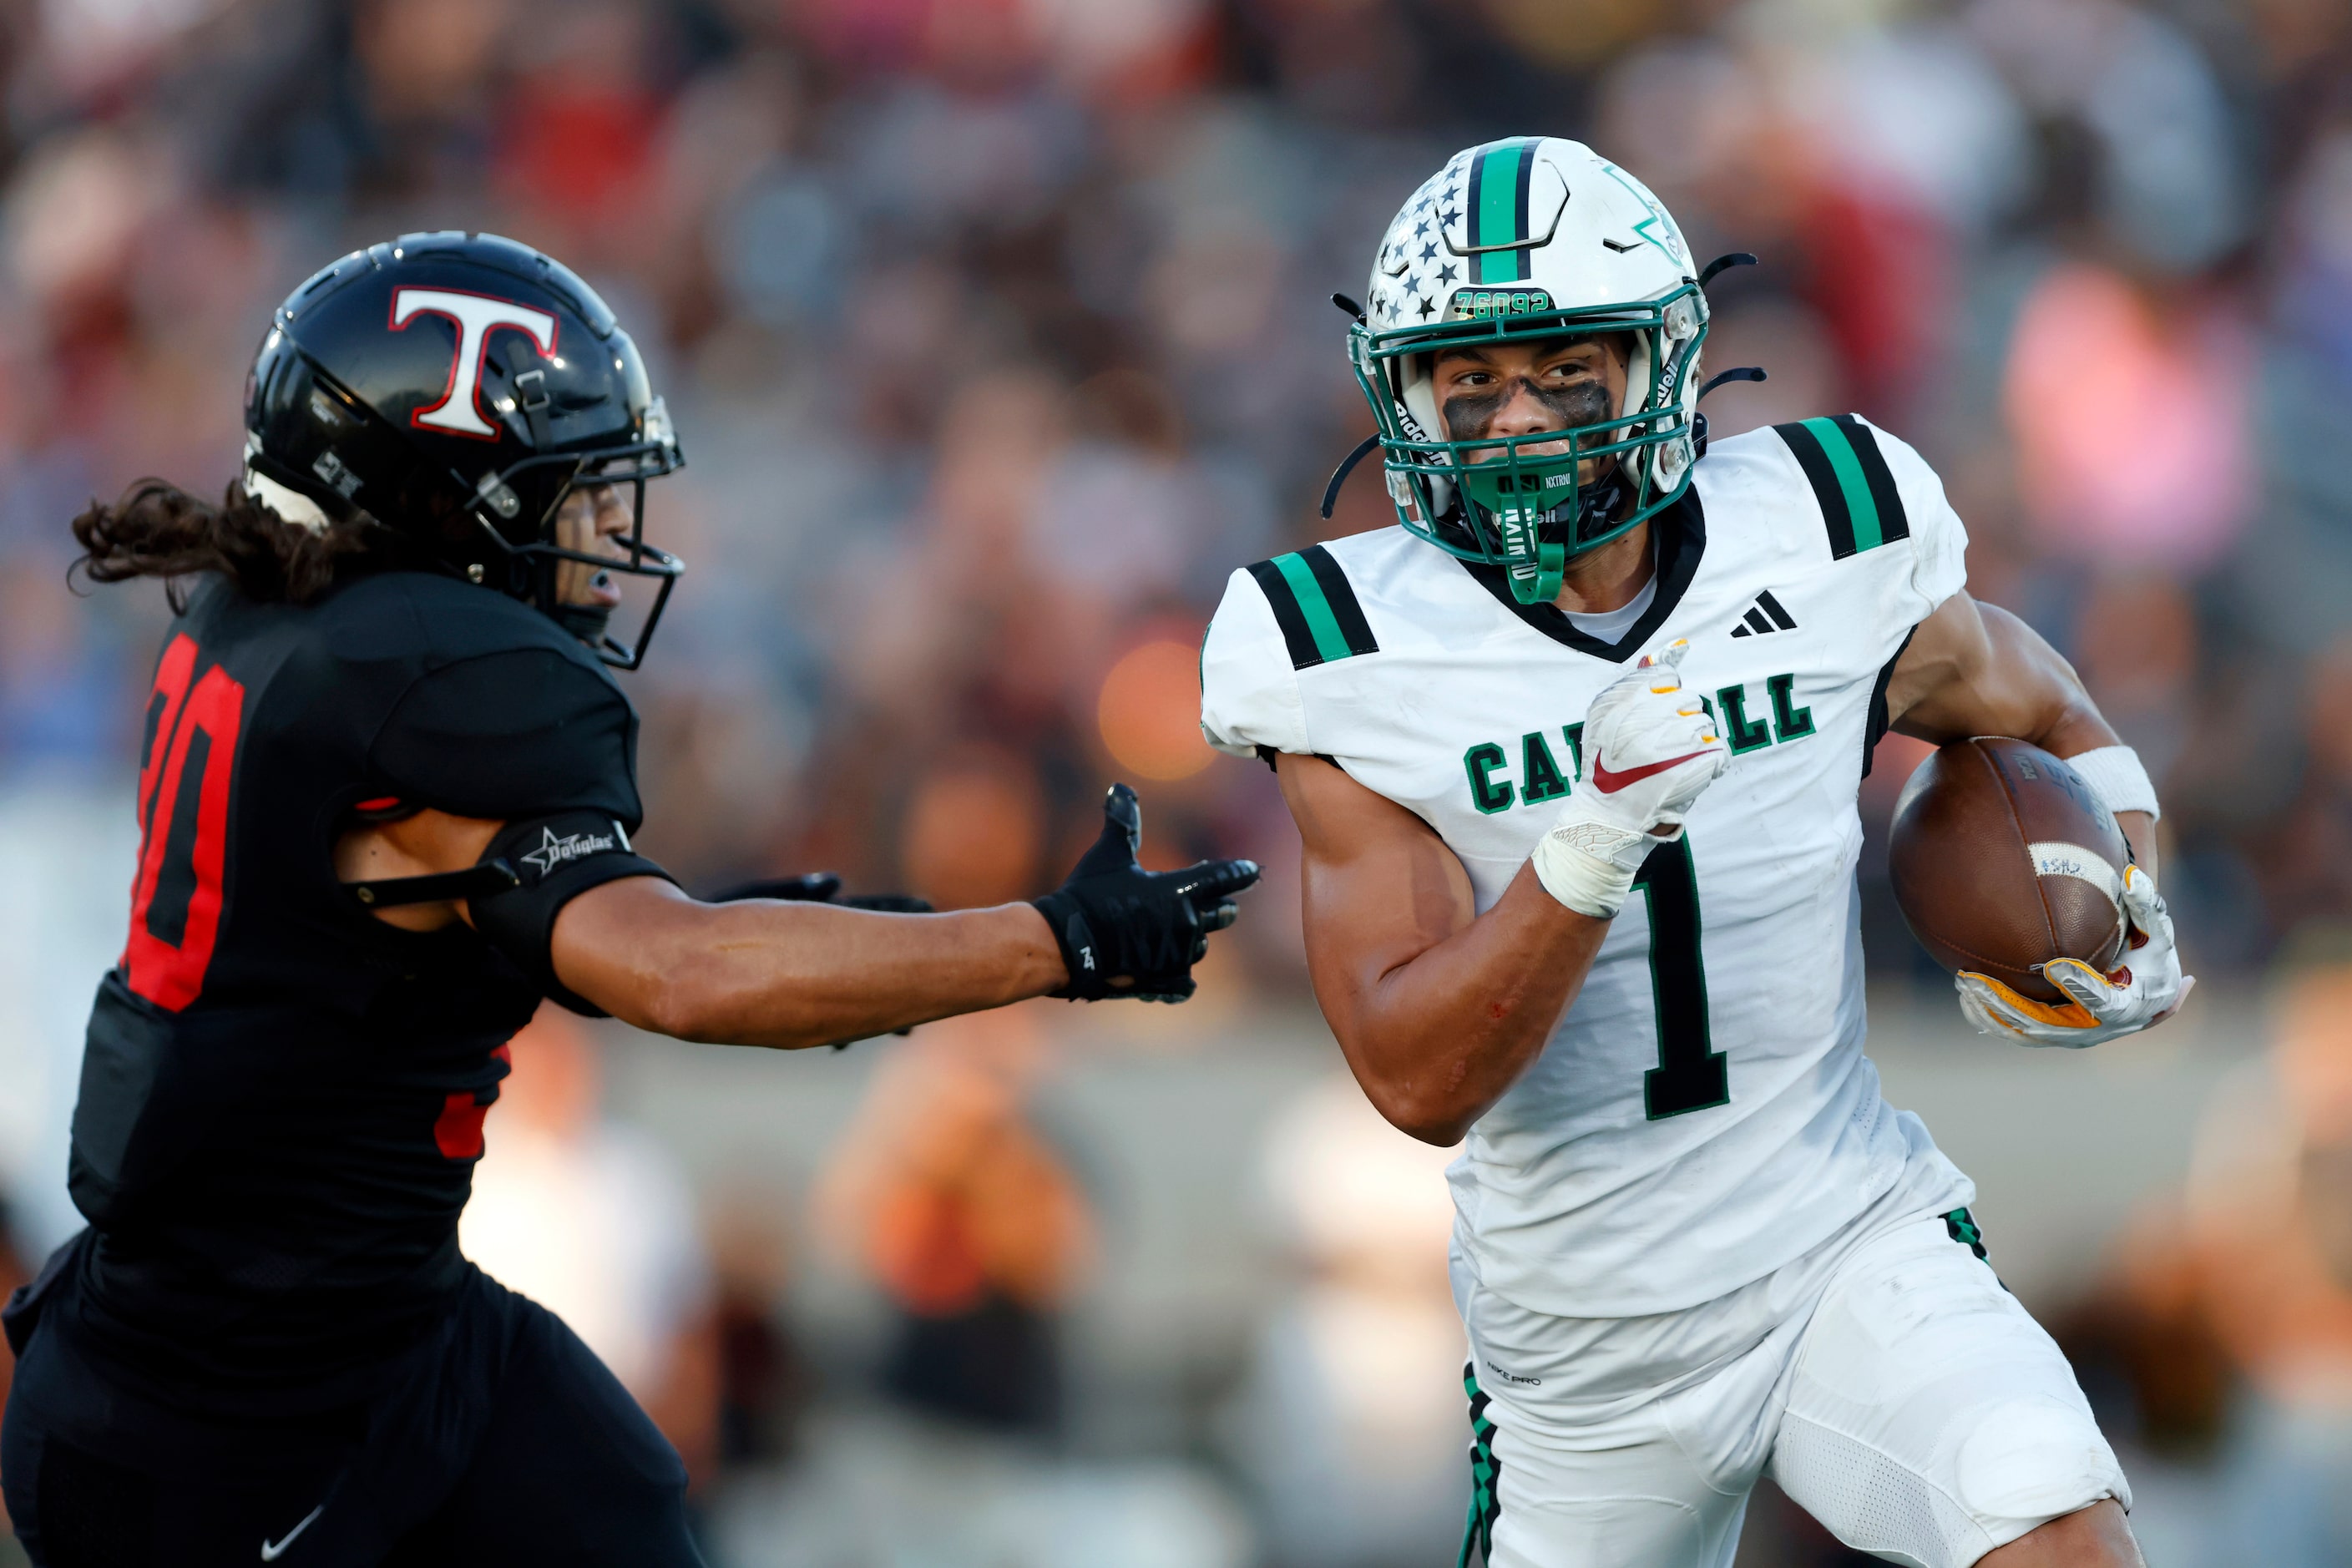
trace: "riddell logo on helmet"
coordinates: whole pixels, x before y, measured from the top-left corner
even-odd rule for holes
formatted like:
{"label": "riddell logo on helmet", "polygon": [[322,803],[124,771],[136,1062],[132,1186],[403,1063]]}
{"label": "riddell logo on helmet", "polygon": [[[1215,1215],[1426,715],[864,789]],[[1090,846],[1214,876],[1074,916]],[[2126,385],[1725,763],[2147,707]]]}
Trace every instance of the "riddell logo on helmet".
{"label": "riddell logo on helmet", "polygon": [[410,422],[419,427],[494,441],[499,431],[483,417],[477,402],[484,359],[491,334],[500,327],[523,331],[530,335],[542,356],[553,358],[557,344],[557,321],[551,313],[499,298],[453,289],[404,287],[394,290],[389,324],[393,331],[402,331],[418,315],[438,315],[453,322],[458,331],[447,386],[440,401],[413,412]]}

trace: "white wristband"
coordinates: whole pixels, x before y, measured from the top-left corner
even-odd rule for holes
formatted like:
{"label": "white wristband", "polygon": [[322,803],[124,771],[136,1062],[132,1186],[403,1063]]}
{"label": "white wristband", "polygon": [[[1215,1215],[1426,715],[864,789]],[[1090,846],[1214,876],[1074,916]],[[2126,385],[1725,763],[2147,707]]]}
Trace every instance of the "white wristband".
{"label": "white wristband", "polygon": [[[1641,861],[1650,847],[1641,836],[1612,829],[1601,824],[1584,822],[1557,827],[1543,836],[1530,857],[1531,864],[1546,890],[1570,910],[1601,919],[1613,919],[1627,898]],[[1633,865],[1621,863],[1630,856]]]}
{"label": "white wristband", "polygon": [[2084,779],[2111,812],[2145,812],[2153,821],[2161,817],[2154,785],[2133,748],[2112,744],[2062,759]]}

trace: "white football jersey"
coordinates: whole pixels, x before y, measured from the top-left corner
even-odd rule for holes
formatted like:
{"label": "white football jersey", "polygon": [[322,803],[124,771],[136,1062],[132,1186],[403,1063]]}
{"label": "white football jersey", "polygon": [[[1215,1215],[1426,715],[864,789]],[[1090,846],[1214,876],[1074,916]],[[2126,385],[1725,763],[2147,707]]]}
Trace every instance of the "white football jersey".
{"label": "white football jersey", "polygon": [[1482,913],[1499,898],[1582,777],[1581,721],[1594,697],[1643,654],[1687,638],[1683,682],[1707,700],[1735,756],[1689,813],[1685,838],[1654,851],[1575,1001],[1538,1061],[1478,1122],[1452,1169],[1458,1237],[1487,1288],[1533,1310],[1568,1317],[1625,1317],[1683,1310],[1753,1281],[1812,1248],[1890,1187],[1925,1131],[1907,1139],[1867,1058],[1855,867],[1862,836],[1855,798],[1870,746],[1885,725],[1885,682],[1914,627],[1964,583],[1965,531],[1934,473],[1909,447],[1851,416],[1768,428],[1717,442],[1696,469],[1692,492],[1658,519],[1655,602],[1613,646],[1582,636],[1554,605],[1517,605],[1499,568],[1475,567],[1393,526],[1236,571],[1204,640],[1203,731],[1223,751],[1319,755],[1431,824],[1467,869]]}

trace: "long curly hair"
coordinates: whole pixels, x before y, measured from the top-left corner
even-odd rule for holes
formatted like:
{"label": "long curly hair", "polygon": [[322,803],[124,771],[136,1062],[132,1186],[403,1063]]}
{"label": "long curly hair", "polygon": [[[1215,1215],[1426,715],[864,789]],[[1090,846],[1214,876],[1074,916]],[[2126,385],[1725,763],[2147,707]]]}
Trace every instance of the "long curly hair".
{"label": "long curly hair", "polygon": [[288,521],[250,496],[241,482],[231,481],[217,507],[159,478],[139,479],[112,505],[94,501],[71,521],[72,534],[85,552],[73,567],[93,583],[110,584],[140,577],[164,577],[175,613],[185,606],[183,579],[205,572],[224,573],[251,601],[303,604],[315,600],[366,557],[371,566],[395,550],[399,536],[365,515],[331,522],[320,531]]}

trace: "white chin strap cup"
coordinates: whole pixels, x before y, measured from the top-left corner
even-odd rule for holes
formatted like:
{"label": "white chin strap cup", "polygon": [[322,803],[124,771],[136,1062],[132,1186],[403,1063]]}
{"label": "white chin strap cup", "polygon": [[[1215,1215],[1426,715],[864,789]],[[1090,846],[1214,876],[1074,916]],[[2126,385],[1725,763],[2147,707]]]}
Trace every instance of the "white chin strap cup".
{"label": "white chin strap cup", "polygon": [[242,483],[248,495],[287,522],[316,533],[323,533],[330,526],[330,520],[320,506],[310,498],[258,472],[248,466],[244,472]]}

